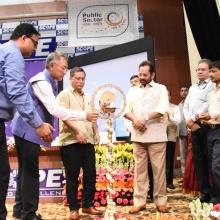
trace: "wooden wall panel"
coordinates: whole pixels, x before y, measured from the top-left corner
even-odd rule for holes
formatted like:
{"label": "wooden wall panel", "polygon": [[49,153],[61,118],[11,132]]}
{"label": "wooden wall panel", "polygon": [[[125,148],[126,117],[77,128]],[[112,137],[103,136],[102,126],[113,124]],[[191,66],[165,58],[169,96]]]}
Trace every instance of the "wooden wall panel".
{"label": "wooden wall panel", "polygon": [[145,36],[152,35],[155,40],[155,51],[156,67],[157,81],[166,85],[171,90],[172,96],[172,101],[177,104],[180,100],[179,93],[179,89],[181,85],[189,84],[191,83],[187,49],[185,35],[185,31],[183,13],[183,6],[181,0],[138,0],[138,12],[144,16],[144,32]]}

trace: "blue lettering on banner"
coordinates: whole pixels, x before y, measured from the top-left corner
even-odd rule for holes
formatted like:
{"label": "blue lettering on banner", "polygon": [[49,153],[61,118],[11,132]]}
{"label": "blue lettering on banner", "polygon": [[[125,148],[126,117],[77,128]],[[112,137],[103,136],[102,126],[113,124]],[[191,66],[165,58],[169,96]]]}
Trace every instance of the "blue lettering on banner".
{"label": "blue lettering on banner", "polygon": [[56,39],[55,37],[50,37],[48,38],[40,38],[36,52],[31,56],[31,59],[40,58],[46,58],[50,52],[54,52],[55,51],[57,46]]}
{"label": "blue lettering on banner", "polygon": [[68,30],[56,30],[56,36],[59,36],[68,35]]}
{"label": "blue lettering on banner", "polygon": [[94,46],[84,46],[82,47],[76,47],[75,49],[75,53],[86,52],[94,52]]}
{"label": "blue lettering on banner", "polygon": [[68,19],[66,18],[60,18],[56,20],[56,24],[68,24]]}
{"label": "blue lettering on banner", "polygon": [[[19,23],[28,23],[33,25],[36,26],[38,25],[38,21],[36,20],[24,20]],[[35,28],[36,28],[36,27],[35,26]]]}
{"label": "blue lettering on banner", "polygon": [[14,31],[15,27],[3,27],[2,32],[4,34],[12,33]]}
{"label": "blue lettering on banner", "polygon": [[48,24],[44,25],[40,25],[39,27],[39,31],[45,31],[56,30],[56,25],[54,24]]}
{"label": "blue lettering on banner", "polygon": [[[38,44],[37,50],[32,54],[30,58],[27,58],[27,60],[42,59],[47,59],[45,58],[49,55],[48,54],[55,51],[57,46],[56,39],[56,37],[46,37],[44,38],[40,38]],[[9,40],[0,40],[0,44],[2,44],[8,41]]]}
{"label": "blue lettering on banner", "polygon": [[[39,172],[40,192],[40,197],[61,197],[63,196],[62,191],[63,193],[64,179],[64,170],[61,168],[54,169],[50,168],[52,169],[40,169]],[[12,170],[10,174],[9,186],[7,196],[7,198],[14,198],[17,185],[16,181],[18,172],[17,170]]]}
{"label": "blue lettering on banner", "polygon": [[68,46],[68,41],[59,41],[61,42],[57,42],[57,47],[60,46]]}

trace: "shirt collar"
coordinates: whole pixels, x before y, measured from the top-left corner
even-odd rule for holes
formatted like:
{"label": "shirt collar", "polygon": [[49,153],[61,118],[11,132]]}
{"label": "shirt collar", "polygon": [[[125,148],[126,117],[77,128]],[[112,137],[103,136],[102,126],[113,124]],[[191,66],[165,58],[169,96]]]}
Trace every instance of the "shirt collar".
{"label": "shirt collar", "polygon": [[80,94],[70,85],[69,88],[72,93],[74,93],[74,92],[79,94],[79,95],[83,95],[82,96],[84,95],[84,91],[83,90],[81,94]]}
{"label": "shirt collar", "polygon": [[196,84],[200,85],[202,84],[206,84],[210,81],[209,77],[208,79],[201,81],[200,81]]}
{"label": "shirt collar", "polygon": [[144,87],[141,83],[139,86],[140,88],[151,87],[152,87],[156,84],[155,83],[153,79],[150,83],[146,84],[146,86]]}
{"label": "shirt collar", "polygon": [[49,71],[45,68],[43,71],[45,75],[46,74],[48,78],[53,85],[57,85],[57,81],[52,77]]}

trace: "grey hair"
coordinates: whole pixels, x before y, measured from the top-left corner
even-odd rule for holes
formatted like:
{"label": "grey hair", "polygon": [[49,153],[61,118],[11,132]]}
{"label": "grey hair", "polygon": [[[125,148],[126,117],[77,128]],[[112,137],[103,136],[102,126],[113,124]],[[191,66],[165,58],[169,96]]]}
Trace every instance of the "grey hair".
{"label": "grey hair", "polygon": [[54,62],[56,60],[60,60],[60,58],[63,58],[67,60],[67,58],[63,52],[57,51],[55,52],[53,52],[49,54],[46,60],[46,68],[49,68],[49,64]]}

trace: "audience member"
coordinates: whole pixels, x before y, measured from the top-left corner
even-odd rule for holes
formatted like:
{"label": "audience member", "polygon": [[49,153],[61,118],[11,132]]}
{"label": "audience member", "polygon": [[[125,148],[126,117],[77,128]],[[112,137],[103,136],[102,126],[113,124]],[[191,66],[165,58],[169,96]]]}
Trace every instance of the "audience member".
{"label": "audience member", "polygon": [[210,77],[213,83],[215,83],[215,88],[211,93],[209,97],[209,103],[208,112],[206,113],[200,114],[199,117],[200,121],[206,123],[210,128],[209,132],[208,133],[208,139],[207,143],[208,149],[208,155],[209,163],[212,174],[212,193],[210,202],[214,204],[220,204],[220,60],[213,62],[210,71]]}
{"label": "audience member", "polygon": [[196,118],[197,114],[202,114],[206,108],[207,110],[208,102],[208,97],[210,93],[213,89],[213,84],[209,77],[209,73],[211,66],[211,61],[207,59],[203,59],[199,61],[197,70],[197,75],[199,82],[195,84],[190,87],[189,92],[185,100],[183,109],[187,127],[191,130],[193,160],[195,168],[195,171],[199,186],[201,195],[200,196],[200,202],[209,202],[210,198],[211,190],[209,180],[208,158],[207,141],[207,134],[210,129],[208,125],[200,123]]}
{"label": "audience member", "polygon": [[138,75],[133,75],[130,77],[130,81],[131,87],[136,86],[140,84],[140,80]]}
{"label": "audience member", "polygon": [[179,106],[179,108],[181,116],[181,120],[178,127],[179,135],[179,142],[180,154],[181,170],[183,176],[184,174],[186,163],[187,154],[188,150],[187,141],[187,131],[185,119],[183,111],[184,101],[185,103],[185,98],[187,97],[188,93],[189,90],[187,86],[182,86],[180,89],[180,96],[182,99],[178,106]]}
{"label": "audience member", "polygon": [[177,129],[178,131],[178,125],[180,121],[180,112],[178,106],[172,103],[171,102],[171,94],[170,90],[168,90],[169,102],[168,121],[167,129],[167,133],[168,141],[166,147],[166,180],[167,188],[173,190],[171,189],[175,189],[173,182],[174,162],[175,156],[176,140],[178,136]]}

